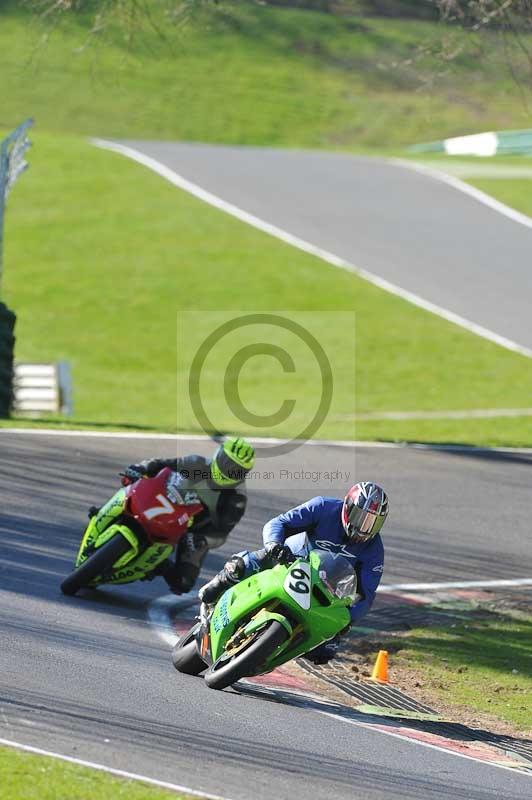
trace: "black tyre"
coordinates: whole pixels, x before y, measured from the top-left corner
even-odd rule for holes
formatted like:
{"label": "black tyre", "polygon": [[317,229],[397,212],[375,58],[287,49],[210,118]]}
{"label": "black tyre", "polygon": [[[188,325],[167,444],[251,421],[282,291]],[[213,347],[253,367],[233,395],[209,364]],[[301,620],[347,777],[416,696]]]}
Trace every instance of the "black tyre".
{"label": "black tyre", "polygon": [[172,659],[175,669],[182,673],[192,675],[198,675],[206,669],[207,665],[200,656],[198,651],[195,637],[198,629],[198,623],[193,628],[178,641],[174,647],[172,653]]}
{"label": "black tyre", "polygon": [[234,683],[241,678],[255,674],[274,651],[288,639],[289,635],[285,627],[279,622],[274,620],[263,629],[257,633],[257,636],[246,649],[232,658],[225,660],[220,659],[211,666],[204,675],[205,682],[210,689],[223,689]]}
{"label": "black tyre", "polygon": [[63,594],[71,596],[76,594],[78,590],[89,585],[93,580],[107,570],[111,569],[116,561],[129,550],[131,546],[127,540],[121,535],[117,534],[111,539],[99,548],[84,562],[61,583],[61,590]]}

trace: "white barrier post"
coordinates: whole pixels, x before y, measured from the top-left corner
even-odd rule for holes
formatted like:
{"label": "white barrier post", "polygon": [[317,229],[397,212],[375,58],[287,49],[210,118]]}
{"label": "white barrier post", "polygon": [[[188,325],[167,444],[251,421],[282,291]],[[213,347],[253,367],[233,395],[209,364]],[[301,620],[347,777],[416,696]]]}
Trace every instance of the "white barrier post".
{"label": "white barrier post", "polygon": [[69,362],[60,362],[56,363],[43,363],[37,364],[21,363],[15,364],[14,377],[14,399],[13,408],[18,413],[46,413],[71,415],[72,411],[72,382]]}

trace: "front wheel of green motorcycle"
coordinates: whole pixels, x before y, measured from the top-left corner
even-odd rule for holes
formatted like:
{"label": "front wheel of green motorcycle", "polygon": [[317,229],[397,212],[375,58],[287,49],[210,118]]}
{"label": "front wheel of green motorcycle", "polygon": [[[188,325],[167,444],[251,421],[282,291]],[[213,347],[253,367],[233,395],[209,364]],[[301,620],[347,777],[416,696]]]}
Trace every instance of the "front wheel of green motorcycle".
{"label": "front wheel of green motorcycle", "polygon": [[190,631],[180,638],[174,647],[172,653],[172,659],[175,669],[182,673],[192,675],[198,675],[206,669],[207,665],[200,656],[197,648],[196,639],[196,634],[200,625],[196,624]]}
{"label": "front wheel of green motorcycle", "polygon": [[131,546],[127,540],[121,535],[117,534],[99,548],[61,583],[61,590],[63,594],[71,596],[76,594],[78,590],[89,585],[93,580],[106,570],[111,568],[117,560],[129,550]]}
{"label": "front wheel of green motorcycle", "polygon": [[289,634],[285,627],[277,620],[273,620],[265,627],[258,631],[252,640],[246,647],[246,649],[229,658],[223,657],[217,660],[206,672],[204,678],[208,687],[214,689],[224,689],[237,681],[241,678],[255,674],[273,652],[289,638]]}

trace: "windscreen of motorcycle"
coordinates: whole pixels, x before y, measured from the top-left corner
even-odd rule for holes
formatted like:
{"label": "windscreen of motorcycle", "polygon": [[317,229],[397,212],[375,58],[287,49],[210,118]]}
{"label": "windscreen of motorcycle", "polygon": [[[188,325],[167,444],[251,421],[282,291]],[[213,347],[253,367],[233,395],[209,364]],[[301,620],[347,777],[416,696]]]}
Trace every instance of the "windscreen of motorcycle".
{"label": "windscreen of motorcycle", "polygon": [[347,559],[341,555],[322,550],[314,550],[320,561],[318,572],[320,578],[330,591],[337,597],[341,599],[348,599],[353,603],[358,599],[357,592],[357,580],[355,571]]}

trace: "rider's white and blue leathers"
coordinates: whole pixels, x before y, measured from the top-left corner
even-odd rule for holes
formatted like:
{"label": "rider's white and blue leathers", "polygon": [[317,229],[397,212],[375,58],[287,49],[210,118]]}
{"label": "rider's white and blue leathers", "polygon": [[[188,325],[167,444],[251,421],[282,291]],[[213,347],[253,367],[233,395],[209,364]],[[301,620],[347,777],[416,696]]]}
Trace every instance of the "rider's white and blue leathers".
{"label": "rider's white and blue leathers", "polygon": [[[289,510],[270,520],[263,528],[263,541],[265,546],[273,543],[284,544],[287,538],[295,534],[305,532],[312,549],[324,549],[344,557],[354,566],[357,576],[357,593],[362,597],[350,610],[352,623],[356,623],[369,611],[382,575],[384,562],[384,549],[380,534],[365,543],[350,542],[346,536],[341,517],[343,501],[336,498],[317,496],[294,508]],[[264,569],[264,551],[238,553],[243,558],[247,574]]]}

